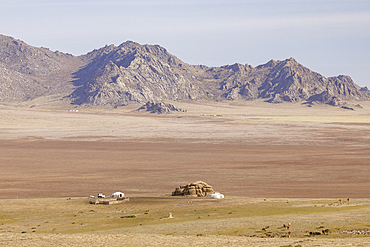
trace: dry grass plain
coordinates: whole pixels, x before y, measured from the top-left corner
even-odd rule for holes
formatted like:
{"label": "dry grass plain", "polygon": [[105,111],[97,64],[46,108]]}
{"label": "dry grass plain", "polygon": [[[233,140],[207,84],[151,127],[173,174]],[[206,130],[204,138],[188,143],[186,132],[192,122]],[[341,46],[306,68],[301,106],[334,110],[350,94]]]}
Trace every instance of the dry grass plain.
{"label": "dry grass plain", "polygon": [[[2,173],[0,184],[0,245],[9,246],[67,245],[116,246],[124,245],[139,246],[207,246],[211,244],[221,246],[369,246],[369,238],[355,236],[359,229],[368,235],[370,212],[369,202],[370,170],[370,102],[361,102],[362,107],[353,111],[327,106],[306,107],[299,104],[286,104],[272,105],[258,101],[233,103],[211,102],[194,103],[184,102],[175,104],[188,112],[163,115],[132,112],[134,106],[115,109],[70,108],[57,102],[30,108],[25,105],[0,105],[0,165]],[[200,180],[205,181],[226,196],[226,200],[214,201],[208,199],[174,198],[167,196],[178,186]],[[88,204],[86,197],[102,192],[108,195],[119,189],[132,199],[126,204],[105,206]],[[330,234],[308,238],[308,232],[330,228]],[[292,223],[291,238],[286,238],[287,231],[280,226],[288,222]],[[266,238],[266,233],[260,230],[267,225],[275,238]],[[167,219],[168,212],[173,212],[175,219]],[[125,215],[136,215],[133,219],[120,218]]]}

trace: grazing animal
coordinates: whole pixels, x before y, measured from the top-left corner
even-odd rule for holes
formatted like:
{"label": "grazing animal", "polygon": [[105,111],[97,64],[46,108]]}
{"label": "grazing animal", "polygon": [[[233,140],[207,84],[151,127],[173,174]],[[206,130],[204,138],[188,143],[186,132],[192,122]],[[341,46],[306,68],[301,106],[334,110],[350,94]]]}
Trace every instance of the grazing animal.
{"label": "grazing animal", "polygon": [[283,227],[288,229],[288,231],[291,225],[291,223],[286,224],[288,225],[284,224],[283,223]]}
{"label": "grazing animal", "polygon": [[266,228],[262,228],[262,231],[266,231]]}

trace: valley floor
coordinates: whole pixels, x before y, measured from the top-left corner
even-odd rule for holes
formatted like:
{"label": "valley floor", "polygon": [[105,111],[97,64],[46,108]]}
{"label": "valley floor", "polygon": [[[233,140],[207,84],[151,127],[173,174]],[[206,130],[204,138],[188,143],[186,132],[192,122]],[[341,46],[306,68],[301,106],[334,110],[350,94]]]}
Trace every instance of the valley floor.
{"label": "valley floor", "polygon": [[[308,107],[297,104],[270,105],[262,102],[232,103],[191,103],[183,102],[176,105],[189,112],[164,115],[155,115],[135,112],[134,106],[116,109],[49,107],[0,106],[0,166],[2,173],[0,184],[1,213],[0,246],[34,246],[43,245],[78,246],[82,245],[101,246],[156,246],[204,246],[212,244],[217,246],[369,246],[369,238],[350,235],[370,228],[369,204],[370,172],[370,106],[368,102],[360,103],[363,107],[353,111],[327,106]],[[174,199],[169,196],[176,187],[202,180],[227,197],[221,201]],[[100,193],[108,195],[116,191],[122,191],[133,200],[120,206],[89,205],[86,197]],[[286,237],[287,231],[280,227],[288,221],[294,225],[290,239]],[[309,236],[310,231],[323,229],[332,231],[329,235]],[[135,225],[123,225],[121,216],[132,215],[138,216],[130,222]],[[285,233],[270,239],[261,229],[267,226],[272,234]],[[168,223],[169,208],[174,214],[174,220]],[[162,200],[159,204],[150,202]]]}

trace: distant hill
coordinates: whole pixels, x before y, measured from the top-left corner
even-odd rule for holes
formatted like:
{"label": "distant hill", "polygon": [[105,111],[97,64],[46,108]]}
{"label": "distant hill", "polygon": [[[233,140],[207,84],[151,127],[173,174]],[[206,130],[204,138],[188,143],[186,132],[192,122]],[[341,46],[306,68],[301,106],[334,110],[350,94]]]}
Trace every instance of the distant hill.
{"label": "distant hill", "polygon": [[159,45],[143,45],[130,41],[125,42],[118,46],[110,45],[77,57],[72,55],[59,52],[53,52],[45,48],[36,48],[10,37],[0,35],[0,101],[4,102],[19,101],[25,101],[52,94],[59,94],[67,97],[72,104],[92,106],[111,106],[115,107],[135,103],[143,104],[147,102],[160,102],[164,100],[182,100],[186,99],[197,100],[207,99],[222,100],[252,100],[261,98],[270,103],[291,102],[310,102],[329,103],[333,101],[339,102],[347,100],[370,100],[369,89],[357,86],[349,76],[325,77],[305,67],[292,58],[281,61],[272,60],[262,65],[255,67],[248,65],[236,64],[219,67],[210,67],[202,65],[190,65],[183,62]]}

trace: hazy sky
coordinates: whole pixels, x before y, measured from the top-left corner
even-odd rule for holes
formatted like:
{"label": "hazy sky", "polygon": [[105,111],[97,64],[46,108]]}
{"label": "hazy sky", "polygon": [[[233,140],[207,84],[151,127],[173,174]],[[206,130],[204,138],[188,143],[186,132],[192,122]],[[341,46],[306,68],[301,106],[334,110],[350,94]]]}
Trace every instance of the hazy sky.
{"label": "hazy sky", "polygon": [[0,33],[22,40],[31,45],[79,55],[108,44],[118,45],[126,40],[130,40],[145,44],[159,44],[185,62],[192,64],[204,64],[210,66],[217,66],[236,63],[248,64],[255,66],[265,63],[271,59],[282,60],[292,57],[305,66],[327,77],[343,74],[350,75],[358,85],[370,87],[370,0],[285,0],[161,0],[140,0],[124,1],[102,0],[0,0]]}

